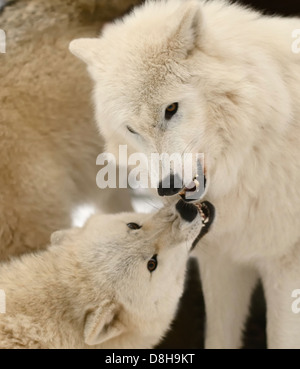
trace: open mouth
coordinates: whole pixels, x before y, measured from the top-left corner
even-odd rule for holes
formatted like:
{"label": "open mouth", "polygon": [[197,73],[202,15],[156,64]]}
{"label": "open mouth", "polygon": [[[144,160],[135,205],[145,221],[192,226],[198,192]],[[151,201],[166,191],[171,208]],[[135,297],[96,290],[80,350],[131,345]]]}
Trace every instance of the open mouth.
{"label": "open mouth", "polygon": [[203,225],[209,228],[213,221],[215,214],[215,210],[212,204],[208,202],[203,202],[201,203],[197,203],[195,204],[201,216]]}
{"label": "open mouth", "polygon": [[199,219],[199,215],[201,216],[202,224],[201,230],[199,234],[195,240],[192,245],[191,252],[195,248],[201,239],[209,232],[211,227],[214,222],[216,213],[215,208],[210,202],[206,201],[203,202],[189,203],[186,202],[181,199],[176,205],[176,209],[180,215],[183,220],[190,223],[194,222],[197,219]]}
{"label": "open mouth", "polygon": [[203,226],[200,233],[196,239],[193,243],[191,251],[196,247],[199,242],[209,231],[211,227],[214,222],[215,216],[215,207],[209,202],[205,201],[205,202],[195,204],[201,216]]}

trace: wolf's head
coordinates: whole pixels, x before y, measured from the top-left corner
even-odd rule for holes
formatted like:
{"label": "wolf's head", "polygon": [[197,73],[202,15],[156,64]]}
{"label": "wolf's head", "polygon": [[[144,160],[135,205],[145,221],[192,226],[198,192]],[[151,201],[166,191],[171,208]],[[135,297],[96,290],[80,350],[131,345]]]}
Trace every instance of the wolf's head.
{"label": "wolf's head", "polygon": [[187,261],[191,251],[209,230],[214,218],[214,207],[207,202],[197,206],[180,201],[176,204],[170,200],[170,205],[151,215],[128,213],[113,215],[94,215],[83,228],[55,233],[52,237],[52,243],[60,246],[65,243],[68,249],[76,250],[75,254],[80,266],[78,273],[83,284],[84,291],[95,291],[84,293],[88,306],[79,308],[80,314],[85,315],[85,340],[88,345],[108,344],[108,347],[141,347],[149,348],[157,343],[168,328],[176,312],[179,299],[182,295]]}
{"label": "wolf's head", "polygon": [[[136,151],[146,153],[180,153],[203,153],[205,157],[205,169],[211,198],[222,196],[238,184],[240,172],[251,171],[250,161],[259,161],[254,157],[261,149],[262,131],[267,128],[269,136],[274,128],[282,130],[278,118],[289,111],[284,97],[280,98],[267,81],[269,77],[276,83],[268,57],[257,51],[258,36],[245,47],[245,37],[252,38],[244,24],[257,18],[257,13],[226,4],[222,1],[204,3],[194,0],[188,1],[170,0],[148,2],[128,16],[105,29],[99,39],[81,39],[71,42],[70,50],[88,64],[90,73],[95,82],[94,98],[97,121],[106,141],[109,152],[117,153],[118,144],[127,144]],[[266,122],[272,122],[272,126],[265,127]]]}

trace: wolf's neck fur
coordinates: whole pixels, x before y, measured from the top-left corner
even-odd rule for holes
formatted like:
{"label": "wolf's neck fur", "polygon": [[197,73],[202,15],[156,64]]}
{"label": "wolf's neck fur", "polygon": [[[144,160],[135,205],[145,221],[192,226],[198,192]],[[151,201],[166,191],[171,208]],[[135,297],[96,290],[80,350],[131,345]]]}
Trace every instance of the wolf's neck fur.
{"label": "wolf's neck fur", "polygon": [[[88,281],[90,277],[84,268],[80,267],[79,253],[77,248],[69,245],[60,246],[52,246],[49,250],[40,252],[34,257],[31,255],[25,255],[20,259],[1,266],[0,277],[0,282],[1,288],[5,290],[7,299],[7,316],[10,317],[10,311],[13,311],[14,317],[18,315],[30,318],[39,316],[39,326],[44,321],[42,336],[46,343],[48,337],[51,342],[51,337],[54,334],[60,337],[62,347],[66,346],[68,342],[76,342],[75,347],[84,346],[84,336],[79,337],[77,332],[83,332],[85,312],[91,301],[99,301],[100,297],[90,286],[94,285]],[[84,291],[80,289],[84,287]]]}
{"label": "wolf's neck fur", "polygon": [[[223,237],[225,251],[231,249],[236,258],[245,259],[261,252],[270,255],[286,251],[286,235],[289,235],[288,243],[292,245],[298,241],[300,197],[300,149],[299,145],[300,129],[300,57],[292,53],[292,30],[299,28],[299,20],[262,17],[257,13],[238,7],[221,6],[224,2],[215,1],[204,5],[207,33],[205,47],[208,62],[216,64],[216,76],[212,80],[207,79],[208,120],[219,126],[219,131],[223,137],[216,146],[220,150],[212,162],[211,184],[207,197],[216,207],[219,218],[216,223],[215,232]],[[260,235],[265,234],[260,228],[268,218],[272,218],[271,227],[269,221],[268,237],[262,240]],[[218,76],[220,60],[227,72]],[[213,235],[209,235],[203,242],[208,244]],[[214,143],[219,138],[209,139],[210,143]],[[233,244],[239,245],[233,251]],[[206,149],[209,153],[209,141]],[[283,233],[277,231],[284,228]]]}

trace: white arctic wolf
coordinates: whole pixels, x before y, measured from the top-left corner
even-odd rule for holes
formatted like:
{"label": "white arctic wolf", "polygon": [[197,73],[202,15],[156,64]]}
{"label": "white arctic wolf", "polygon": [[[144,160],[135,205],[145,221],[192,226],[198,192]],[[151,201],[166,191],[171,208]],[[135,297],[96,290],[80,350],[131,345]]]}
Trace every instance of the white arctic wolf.
{"label": "white arctic wolf", "polygon": [[112,349],[133,348],[150,348],[159,343],[175,315],[179,299],[182,295],[187,261],[195,240],[207,233],[213,220],[213,207],[207,203],[202,207],[206,219],[211,213],[210,222],[203,222],[203,216],[195,205],[186,206],[181,200],[175,208],[174,203],[153,215],[128,214],[112,215],[97,215],[91,218],[83,229],[76,229],[54,233],[52,240],[52,248],[34,255],[27,255],[18,260],[0,266],[0,289],[6,293],[6,315],[0,315],[0,349],[23,348],[53,348],[57,349],[108,348]]}
{"label": "white arctic wolf", "polygon": [[222,1],[209,2],[169,0],[148,2],[126,18],[106,28],[99,39],[81,39],[71,43],[71,51],[85,61],[96,84],[94,96],[98,124],[111,152],[119,144],[128,143],[136,150],[148,153],[152,152],[181,153],[186,152],[206,154],[207,198],[215,205],[218,215],[214,230],[203,242],[199,255],[207,314],[207,330],[206,347],[211,348],[237,348],[241,346],[242,333],[249,306],[250,295],[259,277],[263,280],[268,306],[268,343],[270,348],[300,348],[300,316],[292,312],[292,292],[300,288],[300,57],[293,36],[300,27],[300,19],[294,18],[267,17],[245,8]]}

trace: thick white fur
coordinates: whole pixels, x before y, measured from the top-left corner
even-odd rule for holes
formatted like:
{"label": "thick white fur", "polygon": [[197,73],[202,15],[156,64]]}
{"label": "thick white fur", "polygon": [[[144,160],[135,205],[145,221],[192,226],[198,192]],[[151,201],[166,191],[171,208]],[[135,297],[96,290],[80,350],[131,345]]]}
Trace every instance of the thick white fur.
{"label": "thick white fur", "polygon": [[[33,349],[73,349],[96,348],[122,349],[127,348],[150,348],[157,344],[168,329],[177,309],[178,302],[182,294],[187,261],[192,243],[198,235],[202,225],[200,214],[191,224],[183,221],[172,205],[153,215],[130,214],[110,215],[97,215],[91,218],[83,229],[75,229],[55,233],[52,237],[52,245],[48,250],[32,255],[27,255],[18,260],[0,266],[0,289],[6,292],[7,307],[5,315],[0,315],[0,349],[20,348]],[[148,261],[157,254],[158,268],[151,274],[147,267]],[[131,221],[143,226],[141,230],[130,230],[127,226]]]}
{"label": "thick white fur", "polygon": [[[207,199],[216,205],[218,217],[213,231],[203,242],[199,254],[207,311],[207,348],[237,348],[241,346],[243,329],[248,310],[251,293],[259,276],[263,280],[268,306],[268,342],[270,348],[300,348],[300,318],[291,311],[291,291],[300,288],[300,55],[292,53],[293,31],[300,28],[300,19],[294,18],[267,17],[248,9],[222,1],[191,1],[169,0],[147,3],[122,21],[106,29],[98,40],[75,40],[71,45],[71,51],[88,63],[90,72],[95,82],[95,96],[97,120],[110,150],[114,152],[117,144],[127,143],[142,152],[205,152],[208,183]],[[179,101],[179,111],[170,123],[164,120],[165,107]],[[140,135],[131,135],[126,129],[127,124]]]}

